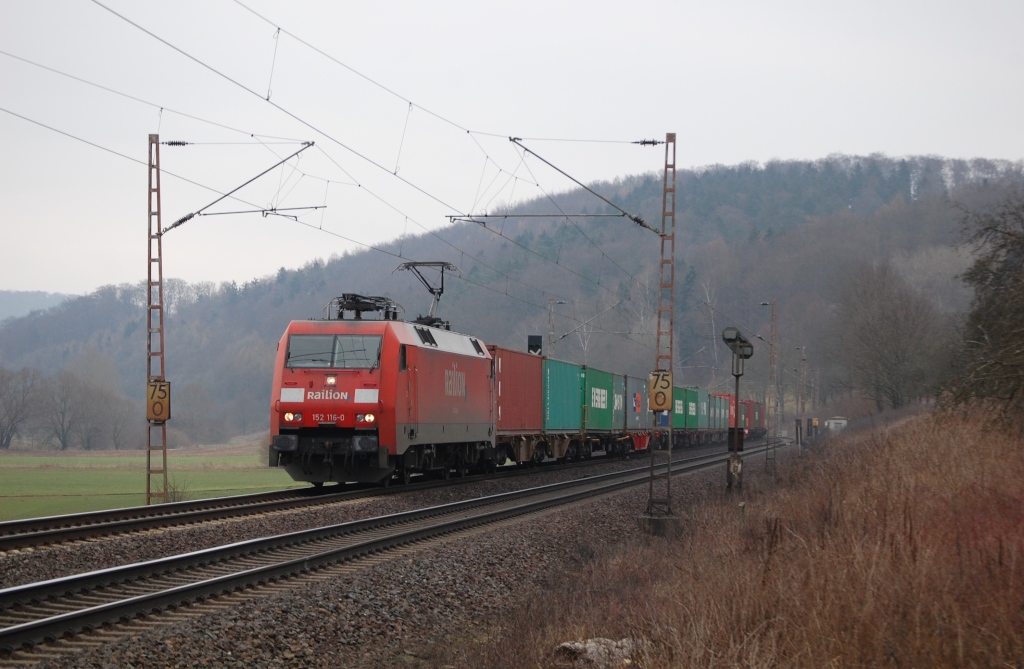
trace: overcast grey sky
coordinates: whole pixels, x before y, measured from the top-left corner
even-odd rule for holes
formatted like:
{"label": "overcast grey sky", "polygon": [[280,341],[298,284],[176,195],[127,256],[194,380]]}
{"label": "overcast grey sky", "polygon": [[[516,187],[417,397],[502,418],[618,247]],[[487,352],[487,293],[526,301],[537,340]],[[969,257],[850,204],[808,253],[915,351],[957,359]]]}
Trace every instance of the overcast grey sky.
{"label": "overcast grey sky", "polygon": [[197,217],[164,236],[165,275],[195,281],[244,281],[396,237],[445,226],[449,215],[479,213],[526,198],[567,190],[574,185],[508,141],[510,135],[583,182],[663,169],[664,150],[625,143],[677,132],[679,168],[780,159],[817,159],[835,153],[1024,159],[1024,39],[1024,4],[1018,0],[632,2],[395,2],[228,0],[179,1],[5,0],[0,5],[0,223],[3,234],[0,289],[87,293],[101,286],[146,278],[147,135],[198,143],[192,147],[161,147],[163,225],[199,209],[302,147],[281,140],[314,141],[316,145],[207,212],[327,205],[301,214],[299,221],[257,214]]}

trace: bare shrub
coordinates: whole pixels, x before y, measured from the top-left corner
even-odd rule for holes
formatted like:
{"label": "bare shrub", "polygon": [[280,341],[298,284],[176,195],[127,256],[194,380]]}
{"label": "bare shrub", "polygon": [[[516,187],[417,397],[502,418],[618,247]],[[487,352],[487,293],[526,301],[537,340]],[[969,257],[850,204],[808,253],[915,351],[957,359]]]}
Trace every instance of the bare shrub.
{"label": "bare shrub", "polygon": [[179,479],[172,474],[168,479],[167,502],[177,502],[186,501],[189,497],[188,493],[189,483],[187,479]]}
{"label": "bare shrub", "polygon": [[742,500],[713,492],[690,512],[688,532],[678,540],[623,547],[588,564],[559,585],[549,587],[503,624],[503,635],[476,659],[491,667],[553,666],[549,653],[562,641],[589,637],[632,638],[650,642],[640,664],[650,667],[777,667],[869,666],[964,667],[1019,666],[1024,659],[1024,520],[1024,458],[1012,435],[987,429],[985,420],[930,414],[840,440],[780,467],[777,490],[744,490]]}

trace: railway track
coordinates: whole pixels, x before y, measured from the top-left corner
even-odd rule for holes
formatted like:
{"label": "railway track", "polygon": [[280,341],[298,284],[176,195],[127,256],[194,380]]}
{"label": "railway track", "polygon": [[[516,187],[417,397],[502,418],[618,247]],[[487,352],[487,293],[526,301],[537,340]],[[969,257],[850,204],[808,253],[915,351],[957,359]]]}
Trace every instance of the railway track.
{"label": "railway track", "polygon": [[[248,516],[275,511],[291,510],[410,490],[421,490],[459,484],[469,481],[534,474],[544,469],[516,468],[489,475],[475,475],[455,480],[435,480],[416,477],[410,485],[381,488],[356,488],[338,485],[319,488],[312,487],[246,495],[111,510],[4,522],[0,523],[0,553],[16,550],[139,532]],[[601,459],[562,464],[552,470],[563,471],[569,468],[601,464]]]}
{"label": "railway track", "polygon": [[[237,543],[166,558],[0,590],[0,650],[9,659],[22,648],[102,628],[106,631],[154,612],[177,608],[245,589],[274,583],[338,563],[363,560],[437,537],[461,532],[609,493],[648,482],[649,466],[391,515]],[[681,474],[719,465],[729,459],[726,452],[673,463],[674,472]],[[762,449],[750,449],[745,455],[760,453]]]}

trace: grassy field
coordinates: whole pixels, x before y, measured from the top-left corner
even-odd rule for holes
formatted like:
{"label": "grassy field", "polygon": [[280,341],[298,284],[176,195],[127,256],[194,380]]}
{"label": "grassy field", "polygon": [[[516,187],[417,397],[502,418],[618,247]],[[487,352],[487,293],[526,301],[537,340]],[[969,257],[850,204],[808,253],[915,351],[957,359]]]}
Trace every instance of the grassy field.
{"label": "grassy field", "polygon": [[[95,452],[55,453],[51,451],[0,452],[0,521],[141,505],[145,504],[146,461],[144,452]],[[295,483],[284,471],[266,467],[261,447],[256,443],[242,443],[168,451],[168,469],[171,488],[184,500],[234,495],[308,485]]]}
{"label": "grassy field", "polygon": [[600,637],[635,640],[643,650],[634,653],[632,667],[730,667],[1024,667],[1024,452],[1020,433],[992,429],[993,421],[926,415],[892,426],[850,435],[780,463],[777,480],[767,476],[731,496],[718,486],[704,492],[705,500],[686,511],[685,533],[673,539],[633,543],[596,556],[524,602],[522,610],[502,619],[481,644],[471,637],[455,652],[466,666],[551,668],[570,665],[552,652],[560,642]]}

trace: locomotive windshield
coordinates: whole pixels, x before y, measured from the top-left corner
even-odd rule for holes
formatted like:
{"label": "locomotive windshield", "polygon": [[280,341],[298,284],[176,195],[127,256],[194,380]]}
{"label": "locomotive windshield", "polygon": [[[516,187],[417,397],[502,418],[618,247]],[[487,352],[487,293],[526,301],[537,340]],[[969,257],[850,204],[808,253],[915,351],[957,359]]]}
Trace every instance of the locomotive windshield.
{"label": "locomotive windshield", "polygon": [[292,368],[325,368],[348,369],[367,369],[376,367],[379,361],[382,336],[378,335],[291,335],[289,339],[286,366]]}

